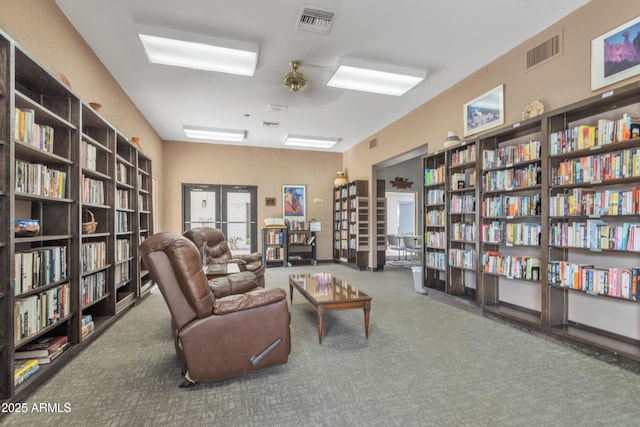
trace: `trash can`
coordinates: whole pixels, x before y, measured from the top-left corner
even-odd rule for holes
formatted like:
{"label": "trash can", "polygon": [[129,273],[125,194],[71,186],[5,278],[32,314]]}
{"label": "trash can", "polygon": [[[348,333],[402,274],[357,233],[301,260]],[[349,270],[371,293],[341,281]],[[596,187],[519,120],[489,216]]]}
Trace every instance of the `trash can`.
{"label": "trash can", "polygon": [[411,268],[413,276],[414,286],[414,288],[417,293],[426,294],[427,292],[423,285],[424,278],[423,277],[423,273],[422,266],[412,266]]}

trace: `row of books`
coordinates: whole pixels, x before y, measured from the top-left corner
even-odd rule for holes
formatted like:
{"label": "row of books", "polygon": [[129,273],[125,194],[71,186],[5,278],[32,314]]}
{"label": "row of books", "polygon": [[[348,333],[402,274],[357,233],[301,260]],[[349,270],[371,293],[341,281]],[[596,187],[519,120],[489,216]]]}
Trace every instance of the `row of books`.
{"label": "row of books", "polygon": [[308,237],[307,234],[303,233],[292,233],[288,234],[288,243],[291,244],[307,244]]}
{"label": "row of books", "polygon": [[119,183],[127,184],[129,183],[128,174],[128,167],[124,163],[118,162],[117,161],[116,168],[116,181]]}
{"label": "row of books", "polygon": [[550,142],[550,155],[573,152],[577,150],[601,146],[617,142],[625,141],[638,136],[637,133],[640,128],[640,117],[634,116],[628,113],[624,113],[620,119],[613,120],[605,119],[598,119],[597,126],[585,125],[579,125],[562,131],[551,133],[549,138]]}
{"label": "row of books", "polygon": [[450,213],[475,213],[476,202],[475,195],[457,195],[455,194],[451,196],[450,205]]}
{"label": "row of books", "polygon": [[551,216],[590,216],[594,217],[605,216],[628,215],[635,215],[640,213],[640,189],[633,187],[632,189],[624,190],[613,190],[597,191],[590,189],[575,188],[566,193],[557,194],[550,197],[550,207],[549,212]]}
{"label": "row of books", "polygon": [[440,184],[444,183],[445,177],[445,165],[441,165],[436,168],[425,168],[424,173],[424,186]]}
{"label": "row of books", "polygon": [[539,246],[540,240],[541,225],[536,223],[510,223],[496,221],[489,223],[485,223],[481,225],[481,238],[483,243],[488,243],[510,245]]}
{"label": "row of books", "polygon": [[476,240],[476,235],[477,227],[475,222],[471,223],[452,223],[450,227],[450,238],[453,240],[463,241],[467,241],[472,242]]}
{"label": "row of books", "polygon": [[444,270],[446,266],[446,258],[444,252],[435,252],[427,251],[425,255],[425,264],[427,268],[442,270]]}
{"label": "row of books", "polygon": [[611,153],[595,154],[574,159],[569,159],[561,161],[558,165],[551,168],[550,184],[556,186],[587,183],[599,183],[603,181],[607,181],[640,176],[640,148],[632,148]]}
{"label": "row of books", "polygon": [[116,232],[121,233],[130,231],[129,230],[129,212],[116,212],[115,219]]}
{"label": "row of books", "polygon": [[130,267],[129,263],[123,263],[115,265],[114,277],[116,285],[121,285],[125,283],[130,280]]}
{"label": "row of books", "polygon": [[81,319],[81,337],[83,340],[92,333],[94,332],[95,328],[95,324],[93,320],[92,315],[88,314],[89,315],[83,315]]}
{"label": "row of books", "polygon": [[289,230],[300,231],[309,231],[310,229],[310,223],[313,221],[304,221],[290,220],[288,226]]}
{"label": "row of books", "polygon": [[549,235],[550,245],[554,246],[580,248],[595,250],[616,250],[640,252],[640,223],[634,223],[626,222],[619,225],[610,225],[605,221],[594,219],[590,219],[585,222],[565,223],[558,223],[550,225]]}
{"label": "row of books", "polygon": [[90,178],[83,176],[82,181],[82,192],[81,199],[82,203],[99,205],[103,205],[105,202],[104,184],[103,181]]}
{"label": "row of books", "polygon": [[449,265],[455,267],[467,269],[476,269],[476,253],[474,249],[449,249]]}
{"label": "row of books", "polygon": [[128,259],[132,256],[131,251],[131,243],[129,239],[117,239],[115,247],[115,256],[116,262],[120,262],[124,261]]}
{"label": "row of books", "polygon": [[129,198],[130,194],[129,190],[118,189],[116,193],[116,207],[119,209],[130,209],[130,205]]}
{"label": "row of books", "polygon": [[[14,353],[16,361],[34,359],[41,365],[50,363],[61,355],[70,345],[67,336],[53,336],[49,337],[43,337],[27,344]],[[14,373],[14,379],[16,379],[15,371]]]}
{"label": "row of books", "polygon": [[64,318],[70,313],[70,288],[68,283],[46,290],[38,294],[22,298],[16,299],[14,303],[14,331],[15,343],[17,344],[22,340],[35,334],[44,328],[55,323]]}
{"label": "row of books", "polygon": [[592,265],[588,265],[565,261],[549,261],[548,268],[548,278],[549,284],[559,286],[580,290],[592,294],[606,295],[621,298],[635,300],[640,300],[640,268],[597,268]]}
{"label": "row of books", "polygon": [[508,278],[521,279],[536,281],[540,281],[540,259],[528,256],[521,256],[503,255],[495,251],[485,251],[482,256],[483,272],[503,276]]}
{"label": "row of books", "polygon": [[445,226],[445,210],[429,210],[425,215],[425,225],[430,226]]}
{"label": "row of books", "polygon": [[444,204],[445,191],[442,189],[431,189],[427,191],[425,203],[428,205],[440,205]]}
{"label": "row of books", "polygon": [[484,199],[482,205],[482,215],[490,217],[505,217],[528,216],[536,216],[541,215],[541,194],[534,194],[532,195],[501,195]]}
{"label": "row of books", "polygon": [[59,281],[66,277],[67,267],[67,246],[52,246],[36,248],[28,251],[18,252],[14,253],[13,266],[13,281],[14,295],[19,295],[45,285]]}
{"label": "row of books", "polygon": [[88,272],[102,268],[106,266],[107,256],[107,249],[106,242],[95,242],[86,242],[81,244],[81,264],[83,273]]}
{"label": "row of books", "polygon": [[424,242],[427,247],[438,248],[445,248],[446,242],[446,233],[442,231],[425,231],[425,238]]}
{"label": "row of books", "polygon": [[450,190],[460,190],[466,188],[471,188],[475,187],[476,182],[477,178],[477,174],[475,170],[468,172],[468,174],[460,172],[452,174],[450,182]]}
{"label": "row of books", "polygon": [[495,150],[485,149],[483,152],[483,169],[489,169],[512,166],[541,158],[541,140],[532,140],[520,144],[502,147]]}
{"label": "row of books", "polygon": [[284,235],[283,231],[279,230],[271,230],[267,232],[266,232],[264,237],[265,239],[265,243],[268,244],[284,244]]}
{"label": "row of books", "polygon": [[35,123],[35,112],[33,109],[21,108],[15,108],[15,113],[14,117],[15,123],[15,140],[19,142],[25,143],[38,148],[44,151],[53,152],[54,134],[54,128],[48,125],[44,125]]}
{"label": "row of books", "polygon": [[97,147],[83,140],[82,143],[82,164],[85,168],[96,171],[97,169]]}
{"label": "row of books", "polygon": [[265,259],[268,261],[279,261],[283,260],[284,253],[284,249],[280,247],[267,247],[265,253]]}
{"label": "row of books", "polygon": [[450,155],[450,166],[455,166],[462,165],[468,163],[474,162],[476,159],[476,144],[472,144],[467,146],[463,149],[452,151]]}
{"label": "row of books", "polygon": [[491,170],[483,173],[482,187],[483,191],[498,191],[518,189],[539,185],[541,184],[541,172],[540,165],[532,164],[523,168],[514,168],[503,170]]}
{"label": "row of books", "polygon": [[15,191],[18,192],[56,198],[66,198],[66,193],[67,176],[66,172],[51,168],[42,164],[37,164],[16,160],[15,163]]}
{"label": "row of books", "polygon": [[102,297],[107,294],[107,276],[105,271],[102,271],[95,274],[83,277],[81,285],[82,295],[82,304],[85,306]]}

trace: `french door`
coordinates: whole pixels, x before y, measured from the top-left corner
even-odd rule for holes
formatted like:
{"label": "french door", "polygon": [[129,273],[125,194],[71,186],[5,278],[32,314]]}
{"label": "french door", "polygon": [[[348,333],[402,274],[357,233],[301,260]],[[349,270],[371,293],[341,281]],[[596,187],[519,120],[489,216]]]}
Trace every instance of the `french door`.
{"label": "french door", "polygon": [[257,251],[257,186],[244,186],[201,184],[183,184],[183,232],[189,229],[197,227],[212,227],[220,229],[225,235],[234,255]]}

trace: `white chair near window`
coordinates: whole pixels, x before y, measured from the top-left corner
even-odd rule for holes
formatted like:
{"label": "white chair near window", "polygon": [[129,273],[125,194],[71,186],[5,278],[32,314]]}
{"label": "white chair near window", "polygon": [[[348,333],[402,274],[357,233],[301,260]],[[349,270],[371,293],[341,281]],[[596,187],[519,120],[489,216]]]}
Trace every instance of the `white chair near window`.
{"label": "white chair near window", "polygon": [[403,236],[403,240],[406,253],[408,253],[412,261],[415,255],[419,260],[422,253],[423,248],[422,237],[420,236]]}
{"label": "white chair near window", "polygon": [[399,260],[400,262],[401,254],[405,253],[404,254],[406,258],[406,256],[405,249],[403,244],[403,240],[398,237],[399,236],[393,235],[387,235],[388,245],[389,250],[393,250],[397,251],[398,262]]}

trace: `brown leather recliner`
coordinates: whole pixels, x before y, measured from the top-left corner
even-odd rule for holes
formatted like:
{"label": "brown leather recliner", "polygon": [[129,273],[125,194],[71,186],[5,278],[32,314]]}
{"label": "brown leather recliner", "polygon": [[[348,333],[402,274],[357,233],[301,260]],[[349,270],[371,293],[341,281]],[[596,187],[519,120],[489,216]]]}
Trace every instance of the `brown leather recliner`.
{"label": "brown leather recliner", "polygon": [[239,267],[240,271],[252,271],[256,276],[257,284],[260,288],[265,286],[264,276],[265,268],[262,261],[262,253],[256,252],[249,254],[232,255],[224,234],[221,230],[210,227],[196,227],[186,231],[183,235],[194,242],[200,252],[206,242],[206,263],[220,263],[237,262]]}
{"label": "brown leather recliner", "polygon": [[175,347],[186,381],[180,386],[188,386],[196,382],[211,382],[235,377],[270,366],[287,363],[290,350],[290,318],[285,291],[279,288],[257,289],[246,293],[216,298],[208,283],[202,268],[200,253],[194,243],[177,233],[158,233],[147,238],[140,247],[143,261],[160,289],[171,313],[175,339]]}

